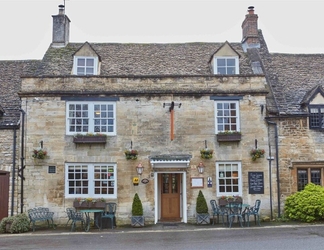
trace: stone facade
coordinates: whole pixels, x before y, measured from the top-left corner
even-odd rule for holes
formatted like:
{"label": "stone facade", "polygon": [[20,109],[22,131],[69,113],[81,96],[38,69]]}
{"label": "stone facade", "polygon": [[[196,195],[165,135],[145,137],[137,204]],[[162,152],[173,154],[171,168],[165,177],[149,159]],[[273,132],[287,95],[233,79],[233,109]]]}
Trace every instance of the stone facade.
{"label": "stone facade", "polygon": [[[192,155],[187,172],[187,205],[188,221],[195,221],[195,206],[198,190],[190,188],[190,178],[200,176],[197,170],[197,166],[201,160],[200,149],[205,148],[205,140],[209,148],[214,149],[215,153],[213,159],[203,160],[205,167],[203,192],[207,200],[217,198],[215,161],[242,161],[243,194],[245,202],[252,203],[256,197],[248,194],[248,171],[267,171],[267,162],[264,158],[252,163],[249,152],[253,147],[257,138],[259,148],[267,148],[266,124],[260,110],[260,105],[265,105],[265,94],[268,90],[264,77],[239,77],[215,77],[211,78],[195,77],[171,78],[173,77],[135,79],[95,77],[79,78],[27,78],[23,80],[21,93],[23,108],[26,112],[26,128],[28,132],[26,144],[26,174],[25,189],[26,209],[38,206],[48,206],[55,212],[57,222],[65,223],[66,218],[65,209],[72,206],[73,199],[65,199],[65,177],[64,162],[117,162],[117,199],[113,201],[118,203],[117,218],[119,224],[130,224],[131,206],[134,193],[138,192],[143,204],[146,223],[154,222],[154,185],[156,181],[153,176],[154,171],[149,160],[150,156],[157,154],[188,154]],[[119,101],[117,101],[117,136],[107,137],[107,145],[77,145],[73,143],[73,136],[66,135],[66,112],[65,101],[59,97],[67,95],[75,96],[79,93],[92,96],[101,91],[104,95],[107,90],[118,93]],[[215,113],[214,101],[209,97],[220,91],[224,93],[236,93],[244,98],[240,101],[240,116],[242,141],[233,143],[228,142],[222,143],[217,142],[215,134]],[[181,103],[181,108],[175,108],[174,131],[174,140],[170,141],[170,112],[162,104],[172,102]],[[144,171],[141,177],[149,180],[148,184],[133,185],[132,178],[137,175],[135,167],[141,162],[144,166]],[[41,140],[49,156],[43,160],[36,160],[31,157],[33,149],[38,148]],[[131,140],[134,148],[140,152],[136,161],[126,161],[124,151],[129,148]],[[261,197],[264,203],[264,213],[267,213],[267,190]],[[48,174],[48,166],[56,166],[57,170],[55,174]],[[207,177],[211,177],[214,181],[212,188],[207,188]],[[148,94],[151,90],[155,94]]]}

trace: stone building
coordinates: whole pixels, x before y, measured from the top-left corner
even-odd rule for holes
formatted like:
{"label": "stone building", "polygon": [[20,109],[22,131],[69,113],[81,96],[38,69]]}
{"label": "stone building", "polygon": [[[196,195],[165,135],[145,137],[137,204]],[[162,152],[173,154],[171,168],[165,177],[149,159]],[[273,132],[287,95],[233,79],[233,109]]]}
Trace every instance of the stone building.
{"label": "stone building", "polygon": [[[53,15],[53,40],[42,60],[33,62],[33,71],[14,73],[22,78],[14,92],[20,99],[21,119],[19,147],[22,143],[24,156],[0,168],[14,175],[13,170],[25,165],[23,186],[16,182],[12,184],[16,187],[13,210],[17,212],[38,206],[50,207],[55,213],[55,223],[66,223],[66,208],[71,207],[76,198],[104,198],[117,203],[117,224],[129,224],[134,193],[138,193],[143,203],[145,220],[148,224],[163,221],[195,222],[196,218],[195,206],[198,193],[201,189],[207,201],[224,196],[241,195],[244,203],[253,204],[256,199],[261,199],[261,215],[280,214],[285,196],[298,190],[298,184],[316,180],[322,185],[321,152],[321,109],[323,94],[320,69],[323,60],[321,55],[290,55],[270,53],[257,23],[258,19],[253,7],[249,8],[242,25],[242,41],[234,43],[229,41],[210,43],[155,44],[84,43],[73,43],[69,41],[69,19],[65,13],[64,6],[60,6],[58,15]],[[75,138],[81,134],[85,135],[104,134],[105,141],[81,143]],[[137,160],[128,160],[125,156],[125,150],[138,150]],[[251,150],[265,151],[263,157],[252,159]],[[212,158],[202,158],[201,150],[213,150]],[[46,151],[46,157],[42,159],[35,158],[35,151]],[[139,165],[144,167],[142,174],[137,173]],[[133,185],[134,178],[139,178],[139,185]],[[205,168],[200,173],[198,169],[202,164]],[[5,72],[1,69],[1,78]]]}

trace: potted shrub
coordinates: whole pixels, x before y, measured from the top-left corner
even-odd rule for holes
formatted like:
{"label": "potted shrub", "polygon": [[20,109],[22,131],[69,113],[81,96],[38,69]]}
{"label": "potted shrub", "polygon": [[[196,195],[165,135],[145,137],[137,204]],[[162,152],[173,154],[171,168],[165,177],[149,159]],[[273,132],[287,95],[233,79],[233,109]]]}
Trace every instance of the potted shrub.
{"label": "potted shrub", "polygon": [[224,141],[240,141],[241,139],[241,132],[239,131],[231,131],[227,130],[225,131],[219,132],[217,135],[217,141],[221,142]]}
{"label": "potted shrub", "polygon": [[144,226],[144,222],[143,209],[142,203],[137,193],[136,192],[133,199],[132,208],[132,213],[131,222],[131,226],[136,227],[142,227]]}
{"label": "potted shrub", "polygon": [[196,203],[197,225],[198,224],[210,224],[210,216],[208,212],[208,208],[206,200],[201,190],[199,190],[199,192]]}

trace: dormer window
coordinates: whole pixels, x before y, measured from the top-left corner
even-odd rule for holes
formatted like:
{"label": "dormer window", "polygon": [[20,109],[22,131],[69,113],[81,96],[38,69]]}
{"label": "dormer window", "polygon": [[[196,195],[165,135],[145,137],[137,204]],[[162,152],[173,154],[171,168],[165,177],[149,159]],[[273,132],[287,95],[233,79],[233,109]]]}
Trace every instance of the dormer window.
{"label": "dormer window", "polygon": [[95,57],[80,57],[76,56],[74,59],[74,74],[77,75],[97,75],[97,63],[98,65],[97,58]]}
{"label": "dormer window", "polygon": [[215,57],[214,62],[214,72],[215,74],[226,75],[230,75],[239,74],[239,68],[238,61],[238,57]]}

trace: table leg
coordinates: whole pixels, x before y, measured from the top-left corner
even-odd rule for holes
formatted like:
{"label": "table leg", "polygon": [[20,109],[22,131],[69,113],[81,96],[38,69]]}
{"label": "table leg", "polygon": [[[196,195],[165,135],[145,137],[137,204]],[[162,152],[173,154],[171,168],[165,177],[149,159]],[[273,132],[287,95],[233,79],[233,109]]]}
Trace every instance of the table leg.
{"label": "table leg", "polygon": [[85,215],[86,219],[85,224],[85,231],[88,232],[89,232],[90,228],[90,216],[89,212],[86,212]]}

